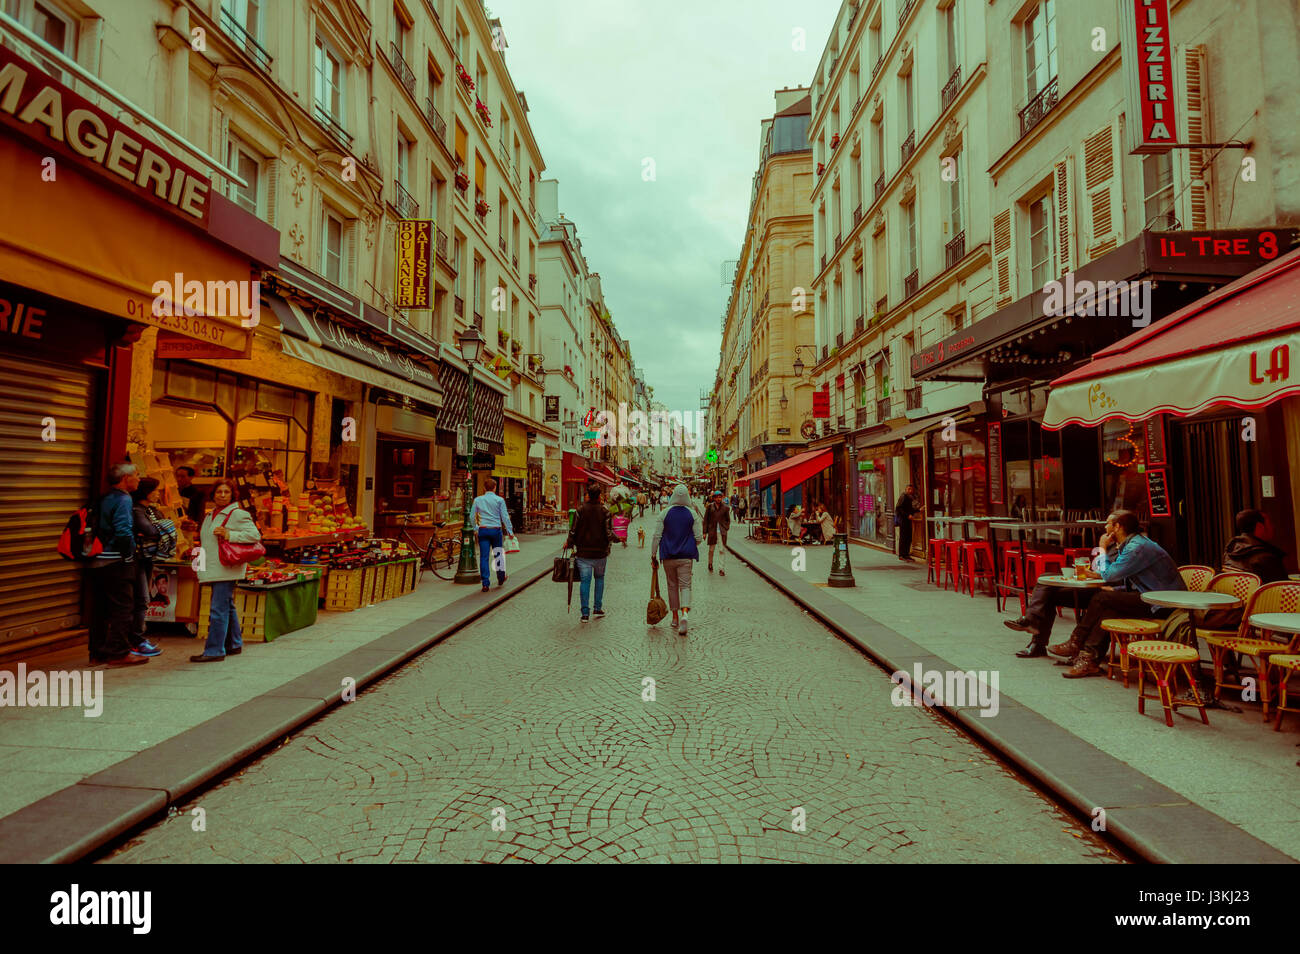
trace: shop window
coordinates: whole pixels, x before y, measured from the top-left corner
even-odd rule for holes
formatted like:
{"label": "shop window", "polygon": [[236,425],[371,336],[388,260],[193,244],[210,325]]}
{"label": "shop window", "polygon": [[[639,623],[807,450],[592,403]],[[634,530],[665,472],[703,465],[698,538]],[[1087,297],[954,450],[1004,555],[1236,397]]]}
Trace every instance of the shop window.
{"label": "shop window", "polygon": [[1145,465],[1143,449],[1144,439],[1141,427],[1124,420],[1112,420],[1102,424],[1102,457],[1104,498],[1110,511],[1125,509],[1141,514],[1149,509],[1144,475],[1138,471],[1139,465]]}

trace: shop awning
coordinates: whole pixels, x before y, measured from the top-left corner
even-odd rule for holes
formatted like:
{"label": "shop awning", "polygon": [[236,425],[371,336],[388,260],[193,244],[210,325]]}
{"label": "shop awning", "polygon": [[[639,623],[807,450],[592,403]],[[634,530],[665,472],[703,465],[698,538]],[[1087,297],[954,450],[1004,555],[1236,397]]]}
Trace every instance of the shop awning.
{"label": "shop awning", "polygon": [[1100,351],[1090,363],[1054,381],[1042,425],[1055,430],[1072,423],[1093,426],[1114,418],[1139,421],[1158,413],[1188,416],[1219,406],[1252,410],[1300,392],[1300,377],[1289,377],[1290,346],[1300,347],[1300,251],[1295,251],[1229,284],[1163,320]]}
{"label": "shop awning", "polygon": [[316,347],[290,335],[281,335],[281,347],[285,354],[327,370],[436,406],[442,404],[442,394],[396,377],[335,353]]}
{"label": "shop awning", "polygon": [[617,486],[618,480],[602,472],[595,470],[584,470],[580,468],[576,468],[588,481],[594,481],[609,486]]}
{"label": "shop awning", "polygon": [[803,482],[817,475],[831,465],[834,455],[833,451],[826,450],[817,453],[809,459],[801,462],[782,471],[779,476],[781,490],[783,494],[797,487]]}
{"label": "shop awning", "polygon": [[[912,436],[925,430],[944,417],[963,413],[968,409],[963,407],[951,412],[944,412],[931,415],[910,422],[883,433],[858,440],[857,451],[860,456],[865,453],[869,456],[902,456],[904,449],[901,442]],[[879,448],[887,448],[893,452],[888,454],[871,454],[870,452]],[[897,447],[893,448],[887,446],[897,442]]]}
{"label": "shop awning", "polygon": [[[821,471],[832,462],[833,454],[832,450],[815,450],[796,455],[778,463],[743,476],[733,481],[733,486],[740,486],[756,480],[760,482],[760,488],[765,487],[784,472],[792,468],[820,460],[820,466],[815,467],[805,478]],[[783,493],[785,488],[783,480]]]}

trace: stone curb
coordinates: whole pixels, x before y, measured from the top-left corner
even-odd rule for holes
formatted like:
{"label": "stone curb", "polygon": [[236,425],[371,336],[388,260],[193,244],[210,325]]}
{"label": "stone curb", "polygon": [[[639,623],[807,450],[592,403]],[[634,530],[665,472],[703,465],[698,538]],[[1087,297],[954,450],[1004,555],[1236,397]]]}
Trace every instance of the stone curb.
{"label": "stone curb", "polygon": [[485,595],[475,586],[474,591],[286,683],[0,819],[0,864],[67,863],[78,861],[155,818],[164,809],[204,785],[224,775],[342,702],[344,676],[355,678],[357,690],[386,675],[538,581],[550,576],[554,553],[510,574],[505,587]]}
{"label": "stone curb", "polygon": [[[982,717],[977,709],[939,703],[934,706],[963,731],[996,752],[1083,819],[1092,819],[1095,807],[1105,807],[1107,836],[1142,861],[1157,863],[1202,864],[1296,864],[1291,857],[1085,741],[1035,711],[1000,693],[1000,710],[995,718]],[[958,670],[956,666],[791,572],[759,562],[763,556],[726,544],[735,557],[890,672],[910,671],[917,661],[927,670]]]}

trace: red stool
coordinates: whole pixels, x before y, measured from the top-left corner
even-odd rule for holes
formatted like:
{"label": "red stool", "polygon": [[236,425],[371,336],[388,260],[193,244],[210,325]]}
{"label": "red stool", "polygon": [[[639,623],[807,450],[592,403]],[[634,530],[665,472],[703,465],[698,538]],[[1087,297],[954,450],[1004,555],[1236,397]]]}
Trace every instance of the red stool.
{"label": "red stool", "polygon": [[940,585],[944,562],[943,556],[944,552],[944,545],[947,541],[942,538],[931,538],[928,542],[927,565],[927,582],[933,581],[935,585]]}
{"label": "red stool", "polygon": [[1036,582],[1038,577],[1054,570],[1058,573],[1063,572],[1065,557],[1061,554],[1037,552],[1026,553],[1026,569],[1028,581]]}
{"label": "red stool", "polygon": [[1002,567],[1002,583],[1011,587],[1020,587],[1023,570],[1019,543],[1014,541],[1002,541],[999,545],[1001,551]]}
{"label": "red stool", "polygon": [[964,564],[961,582],[969,585],[970,596],[975,597],[975,583],[977,579],[987,580],[991,592],[995,583],[993,555],[992,549],[988,541],[970,541],[962,545]]}
{"label": "red stool", "polygon": [[952,580],[954,590],[960,590],[961,568],[961,555],[962,541],[944,540],[940,541],[945,550],[943,589],[947,589],[948,580]]}

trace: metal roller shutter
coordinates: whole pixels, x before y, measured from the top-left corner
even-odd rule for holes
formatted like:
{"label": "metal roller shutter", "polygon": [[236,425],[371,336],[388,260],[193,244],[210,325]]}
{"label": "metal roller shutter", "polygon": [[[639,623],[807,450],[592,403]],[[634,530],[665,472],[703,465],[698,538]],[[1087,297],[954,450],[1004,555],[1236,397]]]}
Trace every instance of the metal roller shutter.
{"label": "metal roller shutter", "polygon": [[[81,626],[81,576],[84,570],[58,556],[57,538],[72,511],[89,499],[95,432],[95,381],[93,371],[57,366],[0,355],[0,512],[0,645],[27,637]],[[42,441],[43,418],[54,418],[55,441]]]}

